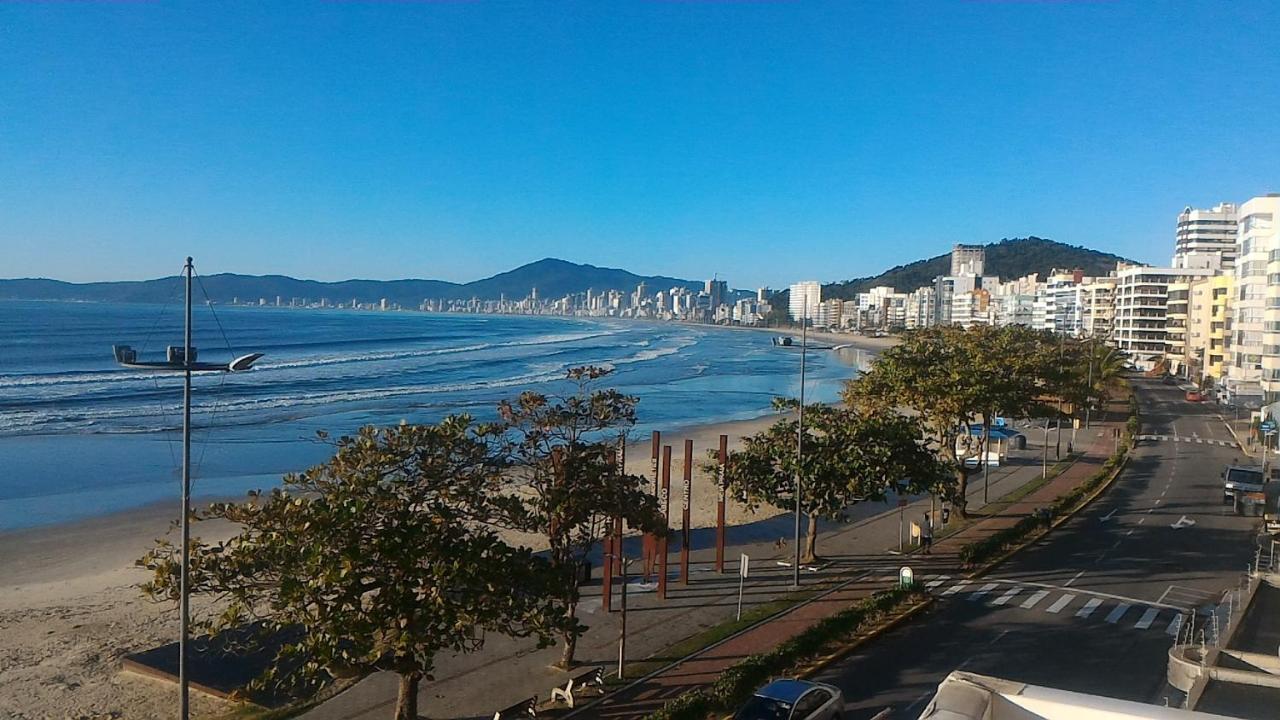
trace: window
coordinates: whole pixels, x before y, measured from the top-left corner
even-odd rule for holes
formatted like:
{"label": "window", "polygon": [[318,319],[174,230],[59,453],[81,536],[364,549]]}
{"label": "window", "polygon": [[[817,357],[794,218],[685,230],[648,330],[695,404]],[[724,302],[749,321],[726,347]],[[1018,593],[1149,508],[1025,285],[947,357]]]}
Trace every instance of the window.
{"label": "window", "polygon": [[801,720],[808,718],[824,705],[831,700],[832,696],[829,692],[821,689],[815,689],[802,696],[797,703],[794,712],[792,716],[793,720]]}

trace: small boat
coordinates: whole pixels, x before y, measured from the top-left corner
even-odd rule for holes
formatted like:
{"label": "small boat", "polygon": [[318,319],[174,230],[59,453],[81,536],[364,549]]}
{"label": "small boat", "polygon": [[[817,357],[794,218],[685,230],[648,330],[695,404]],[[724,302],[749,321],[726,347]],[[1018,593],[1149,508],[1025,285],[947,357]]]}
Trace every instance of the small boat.
{"label": "small boat", "polygon": [[217,363],[197,362],[197,350],[192,346],[190,362],[186,362],[184,346],[168,346],[165,361],[139,361],[137,355],[137,351],[127,345],[114,345],[113,350],[116,362],[125,367],[138,369],[169,370],[212,371],[237,372],[251,369],[254,363],[264,355],[263,353],[254,353],[238,357],[228,363]]}
{"label": "small boat", "polygon": [[778,346],[790,347],[793,343],[793,338],[789,336],[776,336],[772,338],[773,345]]}

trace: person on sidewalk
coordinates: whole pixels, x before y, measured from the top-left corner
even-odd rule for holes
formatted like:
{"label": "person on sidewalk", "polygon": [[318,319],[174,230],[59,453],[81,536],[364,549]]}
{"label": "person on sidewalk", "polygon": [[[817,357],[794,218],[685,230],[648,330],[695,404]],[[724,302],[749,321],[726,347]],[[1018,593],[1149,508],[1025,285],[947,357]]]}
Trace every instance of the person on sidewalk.
{"label": "person on sidewalk", "polygon": [[931,548],[933,540],[933,525],[931,513],[926,512],[923,516],[923,521],[921,525],[921,546],[924,554],[931,554]]}

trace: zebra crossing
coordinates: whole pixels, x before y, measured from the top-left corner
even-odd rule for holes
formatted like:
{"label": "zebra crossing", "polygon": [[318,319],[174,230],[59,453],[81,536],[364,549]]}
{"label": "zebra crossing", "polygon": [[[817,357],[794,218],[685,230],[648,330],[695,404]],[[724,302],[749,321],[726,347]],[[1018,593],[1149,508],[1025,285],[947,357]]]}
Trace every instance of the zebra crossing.
{"label": "zebra crossing", "polygon": [[1137,436],[1137,440],[1142,441],[1169,441],[1187,443],[1201,444],[1233,448],[1237,447],[1237,442],[1191,436],[1170,435],[1142,434]]}
{"label": "zebra crossing", "polygon": [[983,603],[995,607],[1014,607],[1053,614],[1071,613],[1076,619],[1098,621],[1139,630],[1161,629],[1170,636],[1177,636],[1186,615],[1193,610],[1193,606],[1173,605],[1158,601],[1152,605],[1146,602],[1082,590],[1067,591],[1062,588],[1047,586],[1030,586],[1011,581],[996,581],[980,582],[958,579],[948,585],[952,578],[948,575],[922,577],[924,588],[942,597],[953,597],[975,603]]}

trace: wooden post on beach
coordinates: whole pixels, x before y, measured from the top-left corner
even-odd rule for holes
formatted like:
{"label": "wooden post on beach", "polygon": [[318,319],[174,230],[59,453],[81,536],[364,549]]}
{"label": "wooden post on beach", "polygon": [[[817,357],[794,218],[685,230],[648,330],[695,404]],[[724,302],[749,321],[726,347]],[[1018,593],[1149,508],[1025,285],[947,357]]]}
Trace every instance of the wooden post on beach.
{"label": "wooden post on beach", "polygon": [[659,504],[667,530],[658,540],[658,582],[657,593],[659,599],[667,599],[667,589],[668,543],[670,524],[670,482],[671,446],[663,446],[662,451],[662,461],[661,484],[659,496]]}
{"label": "wooden post on beach", "polygon": [[716,561],[716,573],[724,573],[724,557],[726,534],[725,524],[727,483],[727,450],[728,438],[727,434],[721,434],[719,440],[719,461],[717,482],[719,494],[717,504]]}
{"label": "wooden post on beach", "polygon": [[[660,497],[660,486],[659,461],[661,445],[661,431],[653,431],[651,435],[651,468],[653,479],[653,489],[655,497]],[[651,577],[656,559],[656,553],[657,537],[651,533],[645,533],[643,543],[643,558],[644,580],[647,583]]]}
{"label": "wooden post on beach", "polygon": [[691,532],[690,534],[691,492],[691,484],[693,460],[693,439],[685,439],[684,446],[683,486],[682,509],[682,538],[680,562],[681,566],[681,583],[687,585],[689,581],[689,565]]}
{"label": "wooden post on beach", "polygon": [[[616,573],[622,549],[622,536],[620,530],[620,519],[617,515],[606,519],[602,555],[602,606],[607,613],[612,611],[613,580]],[[616,466],[619,473],[625,473],[625,436],[619,439],[619,445],[615,452]]]}

